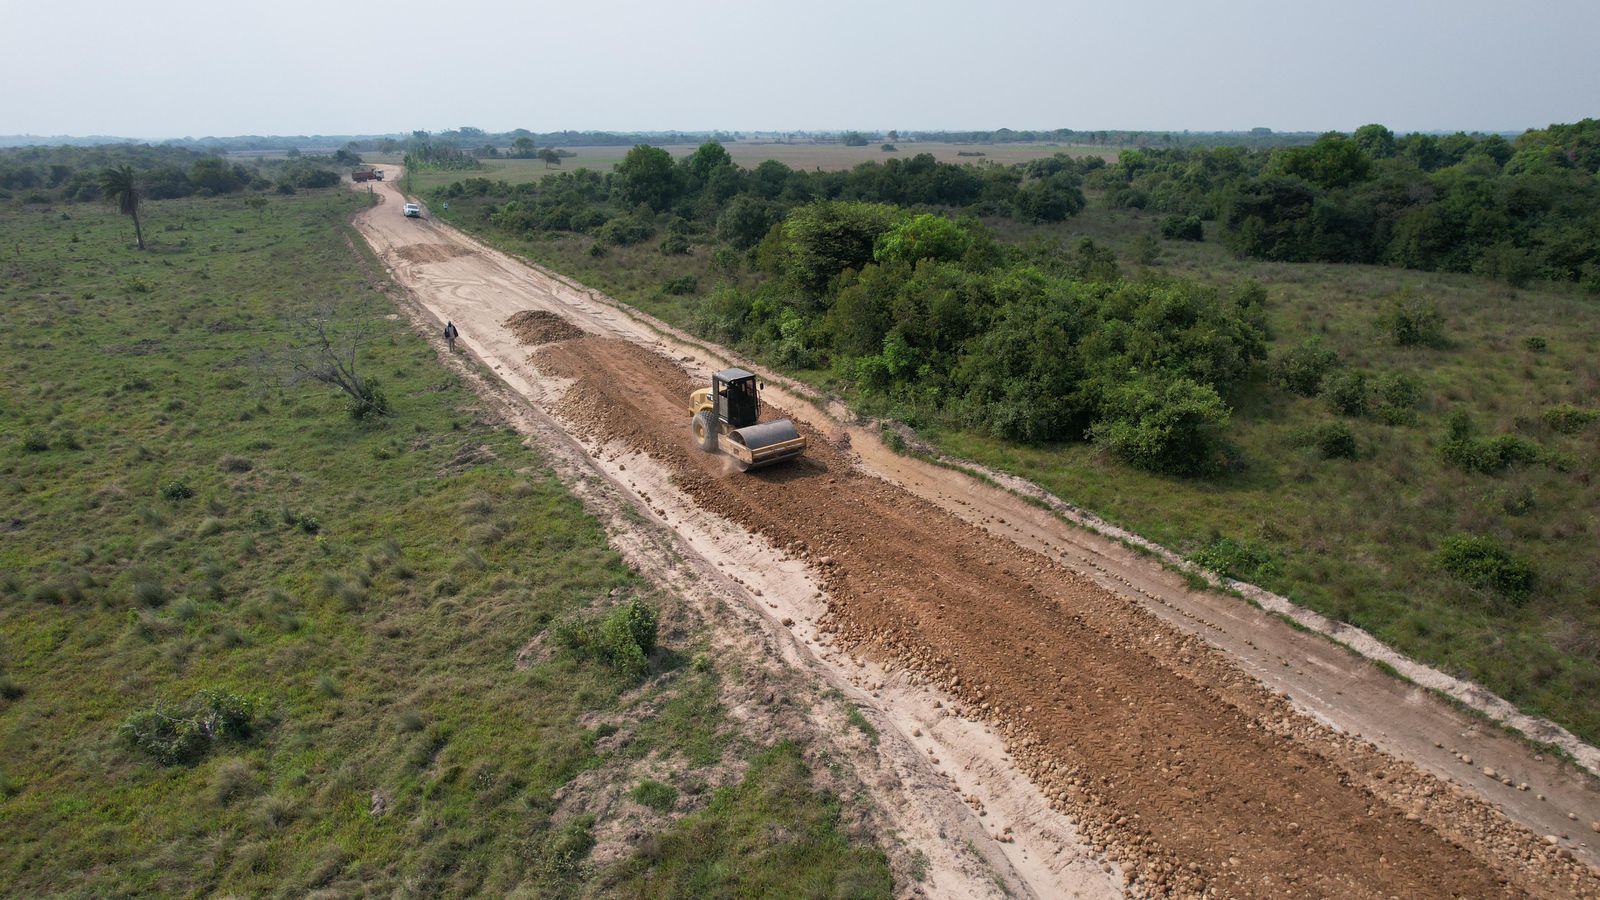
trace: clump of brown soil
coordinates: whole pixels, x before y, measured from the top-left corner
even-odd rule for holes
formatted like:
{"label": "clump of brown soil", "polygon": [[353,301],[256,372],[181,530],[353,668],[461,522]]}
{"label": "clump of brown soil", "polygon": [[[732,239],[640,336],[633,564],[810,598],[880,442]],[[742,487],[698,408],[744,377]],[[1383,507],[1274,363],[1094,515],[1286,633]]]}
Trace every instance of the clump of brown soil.
{"label": "clump of brown soil", "polygon": [[398,247],[395,252],[408,262],[420,264],[425,263],[442,262],[461,256],[472,255],[472,250],[453,244],[428,243]]}
{"label": "clump of brown soil", "polygon": [[531,346],[556,342],[584,336],[585,332],[561,316],[542,310],[525,310],[513,314],[504,323],[522,344]]}

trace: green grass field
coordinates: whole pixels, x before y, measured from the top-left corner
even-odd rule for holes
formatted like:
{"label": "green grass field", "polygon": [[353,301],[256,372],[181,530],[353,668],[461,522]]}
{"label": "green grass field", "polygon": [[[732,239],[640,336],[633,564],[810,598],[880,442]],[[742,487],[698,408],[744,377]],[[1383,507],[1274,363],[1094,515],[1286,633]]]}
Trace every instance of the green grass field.
{"label": "green grass field", "polygon": [[[1360,626],[1408,654],[1489,687],[1527,710],[1552,718],[1590,740],[1600,739],[1600,577],[1596,425],[1565,435],[1543,423],[1544,411],[1562,402],[1592,408],[1600,388],[1596,303],[1569,286],[1542,284],[1519,290],[1484,278],[1369,266],[1284,264],[1240,260],[1216,243],[1160,242],[1160,258],[1149,267],[1136,264],[1135,240],[1156,233],[1160,215],[1104,208],[1093,203],[1081,216],[1056,226],[1030,226],[1003,219],[988,223],[1003,240],[1072,242],[1084,235],[1115,249],[1126,274],[1176,275],[1226,285],[1248,277],[1262,281],[1269,293],[1270,354],[1274,358],[1314,336],[1339,354],[1345,367],[1379,377],[1401,373],[1414,381],[1421,395],[1411,424],[1388,425],[1375,416],[1341,417],[1323,398],[1305,399],[1266,385],[1264,376],[1239,391],[1227,434],[1240,463],[1220,477],[1191,480],[1157,476],[1123,465],[1085,443],[1027,446],[925,425],[924,436],[951,453],[1028,477],[1069,501],[1184,553],[1195,552],[1221,536],[1247,542],[1268,554],[1270,564],[1250,578],[1330,616]],[[499,243],[693,331],[699,302],[723,278],[701,247],[689,256],[662,256],[652,240],[592,258],[587,237],[568,235],[528,241],[496,234]],[[1532,563],[1537,577],[1529,601],[1518,607],[1451,577],[1437,562],[1441,541],[1457,533],[1489,535]],[[1440,453],[1447,415],[1466,411],[1482,434],[1516,433],[1557,456],[1559,465],[1519,465],[1497,475],[1470,473],[1445,462]],[[1380,323],[1386,298],[1404,286],[1436,299],[1444,317],[1445,347],[1396,347]],[[1299,432],[1340,421],[1356,437],[1356,459],[1329,459],[1298,445]],[[852,387],[826,370],[790,374],[853,397]],[[664,281],[696,275],[699,291],[678,296],[663,290]],[[470,203],[449,213],[471,225]]]}
{"label": "green grass field", "polygon": [[[259,213],[237,197],[146,204],[147,253],[133,249],[130,222],[102,206],[0,208],[0,300],[7,310],[0,413],[0,523],[0,817],[6,832],[0,879],[17,896],[401,894],[563,896],[620,890],[659,870],[692,885],[761,864],[777,884],[805,885],[812,894],[888,895],[888,870],[878,848],[843,838],[837,800],[817,790],[793,749],[766,750],[722,715],[716,667],[687,665],[701,643],[693,633],[668,630],[642,681],[542,641],[549,625],[637,597],[682,622],[675,598],[658,595],[609,549],[603,532],[520,437],[492,418],[376,288],[382,276],[346,223],[366,197],[337,191],[274,196]],[[352,420],[342,397],[323,387],[285,385],[279,359],[306,318],[330,304],[340,324],[374,328],[360,360],[393,402],[393,416],[370,424]],[[681,798],[659,837],[609,867],[591,863],[590,793],[602,785],[634,785],[644,760]],[[123,739],[118,726],[158,705],[169,715],[202,690],[224,691],[252,705],[253,727],[202,740],[195,761],[167,766]],[[722,835],[710,844],[677,835]]]}
{"label": "green grass field", "polygon": [[[776,160],[796,169],[833,171],[849,169],[864,162],[880,162],[894,158],[906,159],[921,153],[930,153],[943,162],[1012,164],[1064,153],[1074,156],[1101,156],[1113,161],[1120,150],[1099,146],[1026,143],[985,144],[963,144],[939,142],[897,143],[897,152],[884,152],[877,143],[854,148],[839,144],[792,144],[742,141],[723,144],[736,164],[749,169],[766,160]],[[564,158],[560,166],[549,168],[537,159],[484,159],[480,169],[467,172],[421,171],[414,173],[412,191],[422,193],[467,177],[482,177],[514,183],[536,182],[550,173],[588,168],[603,172],[611,171],[630,148],[626,146],[562,147],[576,156]],[[660,145],[678,159],[691,155],[698,145]],[[364,160],[379,164],[400,164],[401,156],[365,153]]]}

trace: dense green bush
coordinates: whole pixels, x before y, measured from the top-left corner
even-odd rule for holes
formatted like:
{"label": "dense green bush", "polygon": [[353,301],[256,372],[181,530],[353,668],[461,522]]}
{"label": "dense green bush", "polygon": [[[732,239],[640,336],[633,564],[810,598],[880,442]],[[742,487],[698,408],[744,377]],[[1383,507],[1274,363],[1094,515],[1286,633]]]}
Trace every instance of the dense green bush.
{"label": "dense green bush", "polygon": [[1445,539],[1438,553],[1438,562],[1444,570],[1470,586],[1494,592],[1507,599],[1519,603],[1526,600],[1535,582],[1535,573],[1530,563],[1513,555],[1492,538],[1478,535],[1456,535]]}
{"label": "dense green bush", "polygon": [[697,276],[691,275],[685,275],[662,282],[662,292],[669,295],[679,296],[695,294],[699,289],[699,280]]}
{"label": "dense green bush", "polygon": [[967,230],[945,218],[930,214],[921,214],[896,224],[878,238],[874,245],[873,258],[880,263],[900,263],[913,265],[924,259],[954,262],[962,259],[973,244],[973,237]]}
{"label": "dense green bush", "polygon": [[1333,373],[1326,378],[1323,393],[1333,411],[1346,416],[1361,417],[1369,411],[1370,392],[1366,375],[1358,371],[1341,371]]}
{"label": "dense green bush", "polygon": [[1178,215],[1174,214],[1163,219],[1160,226],[1161,235],[1169,240],[1202,241],[1204,236],[1202,219],[1196,215]]}
{"label": "dense green bush", "polygon": [[183,705],[159,705],[129,716],[119,727],[118,734],[127,746],[145,752],[164,765],[194,763],[220,742],[245,740],[253,733],[261,705],[256,701],[217,689],[203,689]]}
{"label": "dense green bush", "polygon": [[630,680],[640,678],[648,668],[648,656],[656,646],[658,619],[656,609],[639,600],[631,600],[616,607],[599,620],[577,617],[562,621],[552,628],[551,637],[555,644],[581,657],[598,660]]}
{"label": "dense green bush", "polygon": [[1373,395],[1377,403],[1375,411],[1378,418],[1392,425],[1408,424],[1415,419],[1415,408],[1421,400],[1420,389],[1414,379],[1402,373],[1392,373],[1377,379]]}
{"label": "dense green bush", "polygon": [[1306,397],[1314,397],[1320,392],[1326,375],[1340,365],[1340,360],[1334,351],[1323,346],[1319,337],[1311,337],[1299,346],[1286,352],[1275,360],[1271,368],[1272,382],[1284,390]]}
{"label": "dense green bush", "polygon": [[1128,463],[1154,472],[1181,475],[1201,474],[1217,469],[1217,435],[1229,420],[1230,412],[1214,389],[1183,377],[1165,382],[1147,378],[1124,384],[1110,394],[1106,407],[1108,416],[1091,427],[1091,438]]}
{"label": "dense green bush", "polygon": [[1386,312],[1381,320],[1381,324],[1397,345],[1405,347],[1414,346],[1439,346],[1443,341],[1443,317],[1432,299],[1415,293],[1409,288],[1404,288],[1388,299]]}
{"label": "dense green bush", "polygon": [[1541,414],[1541,418],[1549,428],[1562,434],[1570,435],[1579,433],[1600,418],[1600,410],[1575,406],[1571,404],[1562,403],[1547,407]]}
{"label": "dense green bush", "polygon": [[1531,463],[1541,461],[1545,456],[1538,445],[1515,435],[1500,435],[1490,438],[1480,438],[1475,435],[1470,419],[1464,412],[1456,411],[1447,419],[1447,433],[1440,452],[1446,461],[1466,470],[1487,474],[1495,474],[1516,463]]}
{"label": "dense green bush", "polygon": [[1332,422],[1296,432],[1292,442],[1297,446],[1314,448],[1325,459],[1355,459],[1359,454],[1359,448],[1354,434],[1348,425],[1341,422]]}
{"label": "dense green bush", "polygon": [[835,277],[846,269],[858,269],[873,260],[877,242],[906,216],[902,210],[889,205],[858,202],[823,201],[793,209],[781,226],[784,243],[784,272],[795,285],[813,294],[821,294]]}

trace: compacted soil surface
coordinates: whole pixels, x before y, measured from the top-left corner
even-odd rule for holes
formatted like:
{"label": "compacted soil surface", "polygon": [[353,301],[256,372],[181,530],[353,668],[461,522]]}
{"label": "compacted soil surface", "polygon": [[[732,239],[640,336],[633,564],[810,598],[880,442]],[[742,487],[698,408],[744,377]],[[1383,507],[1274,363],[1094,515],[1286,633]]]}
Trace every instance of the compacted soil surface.
{"label": "compacted soil surface", "polygon": [[1544,851],[1536,837],[1501,823],[1462,795],[1436,788],[1429,777],[1293,715],[1287,706],[1198,642],[1160,623],[1134,603],[854,468],[847,451],[812,431],[807,455],[794,464],[743,475],[688,442],[685,399],[696,384],[671,360],[625,340],[586,337],[545,346],[532,361],[542,370],[574,382],[563,405],[574,424],[593,438],[641,450],[670,467],[678,486],[700,503],[810,562],[821,572],[829,602],[831,631],[865,652],[887,654],[926,674],[1004,729],[1018,759],[1113,852],[1134,863],[1134,882],[1157,892],[1214,892],[1230,896],[1477,896],[1600,892],[1593,870]]}

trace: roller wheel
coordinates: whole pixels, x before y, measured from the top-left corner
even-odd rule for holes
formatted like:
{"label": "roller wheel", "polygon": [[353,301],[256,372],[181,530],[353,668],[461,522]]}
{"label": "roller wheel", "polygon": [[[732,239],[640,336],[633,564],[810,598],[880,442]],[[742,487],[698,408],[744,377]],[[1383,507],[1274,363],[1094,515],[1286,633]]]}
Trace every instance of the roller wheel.
{"label": "roller wheel", "polygon": [[715,452],[717,448],[717,434],[713,417],[709,411],[702,411],[695,414],[692,419],[691,427],[696,444],[705,452]]}

